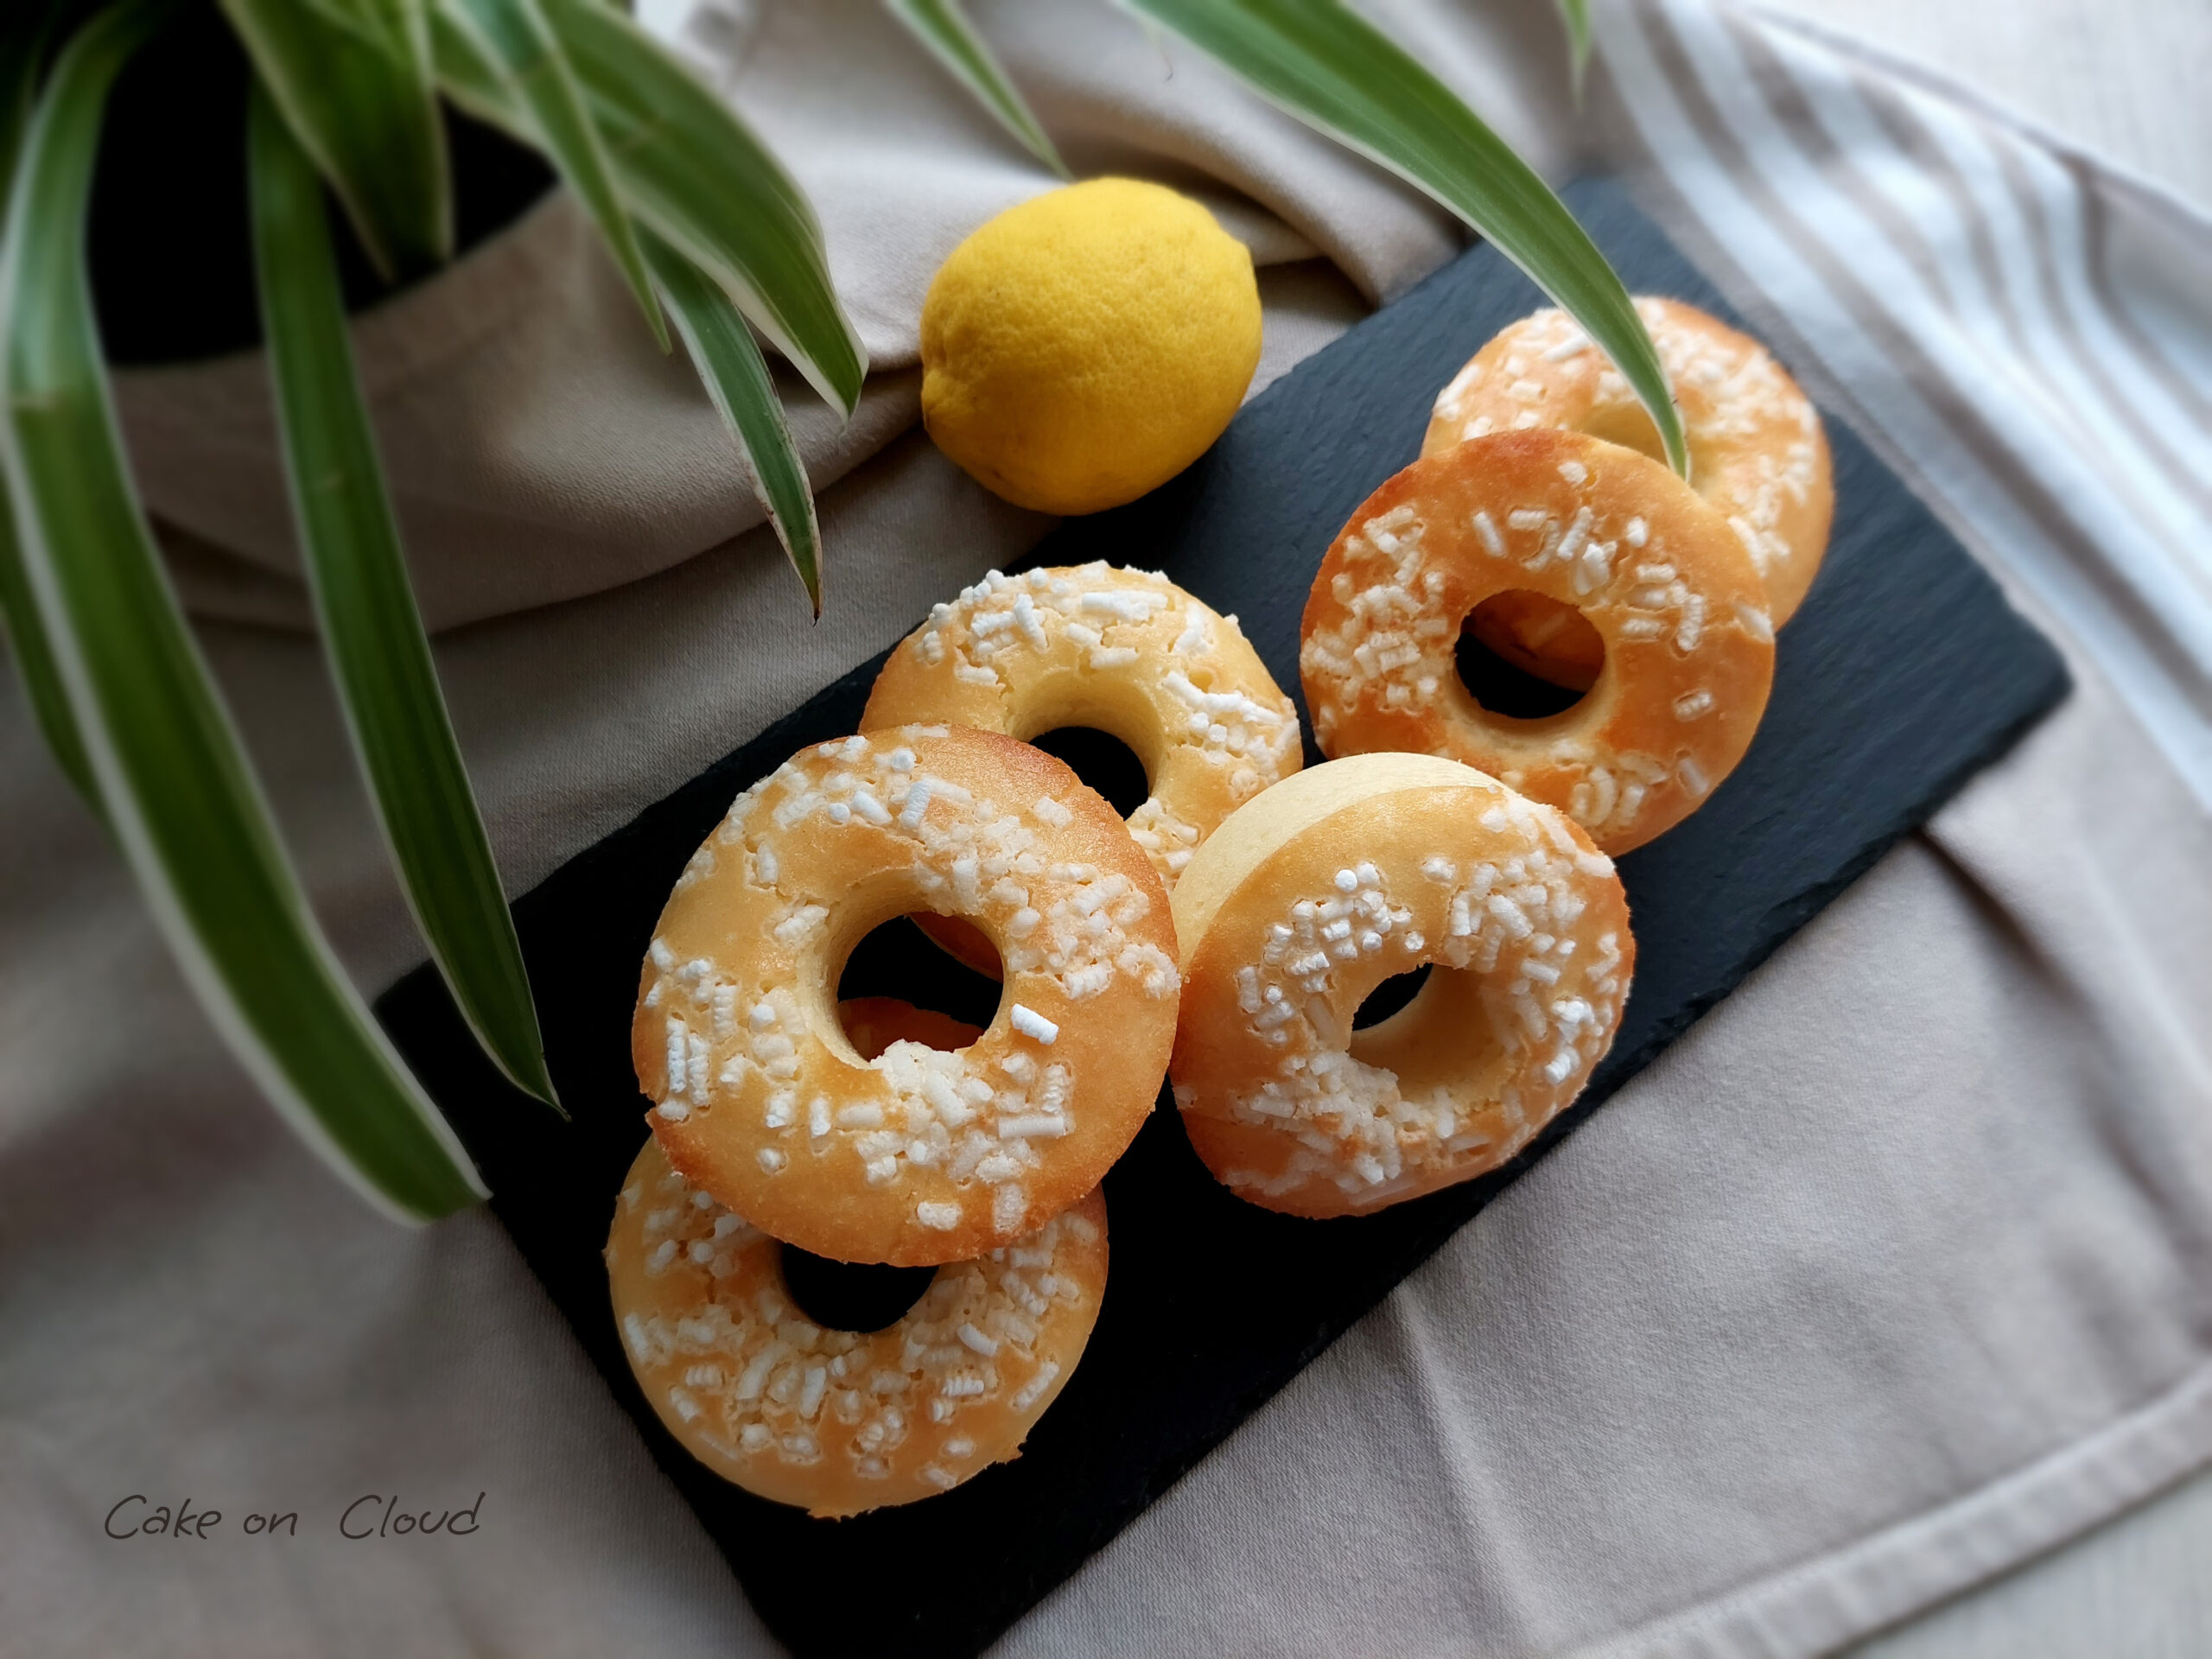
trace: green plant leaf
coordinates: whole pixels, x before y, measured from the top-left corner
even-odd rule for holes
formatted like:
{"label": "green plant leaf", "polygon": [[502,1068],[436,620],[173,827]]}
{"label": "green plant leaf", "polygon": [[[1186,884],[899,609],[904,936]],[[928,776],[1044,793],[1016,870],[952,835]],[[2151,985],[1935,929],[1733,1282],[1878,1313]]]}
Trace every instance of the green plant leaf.
{"label": "green plant leaf", "polygon": [[[62,685],[22,563],[8,490],[0,478],[0,614],[28,702],[51,754],[85,801],[98,813],[105,810]],[[0,212],[4,212],[22,142],[35,99],[38,70],[49,19],[35,10],[19,11],[0,23]]]}
{"label": "green plant leaf", "polygon": [[884,0],[888,9],[985,107],[1004,127],[1062,180],[1073,178],[1049,137],[958,0]]}
{"label": "green plant leaf", "polygon": [[632,289],[663,352],[671,349],[669,335],[630,216],[618,191],[597,126],[588,112],[567,53],[536,0],[438,0],[440,14],[471,35],[483,56],[497,66],[517,105],[527,111],[537,141],[591,217]]}
{"label": "green plant leaf", "polygon": [[56,62],[27,137],[0,247],[0,463],[13,496],[27,572],[118,840],[172,950],[211,1020],[267,1096],[342,1176],[388,1213],[411,1220],[437,1217],[485,1196],[467,1156],[376,1024],[321,933],[160,562],[129,475],[92,310],[84,249],[86,212],[106,95],[121,65],[158,25],[168,0],[127,0],[79,29]]}
{"label": "green plant leaf", "polygon": [[1556,0],[1569,39],[1573,92],[1578,105],[1580,100],[1592,44],[1592,27],[1587,0]]}
{"label": "green plant leaf", "polygon": [[333,27],[359,37],[364,43],[395,60],[410,58],[427,40],[427,14],[424,0],[295,0],[296,3],[317,14]]}
{"label": "green plant leaf", "polygon": [[1687,475],[1688,455],[1681,423],[1655,347],[1623,284],[1597,247],[1543,181],[1432,73],[1339,0],[1122,0],[1126,6],[1184,37],[1278,105],[1414,184],[1457,213],[1520,267],[1606,352],[1653,416],[1674,469]]}
{"label": "green plant leaf", "polygon": [[[817,221],[796,182],[724,101],[630,19],[597,0],[546,0],[545,13],[565,45],[633,214],[715,281],[761,333],[829,402],[849,416],[867,372],[865,353],[832,286]],[[463,32],[433,17],[433,41],[441,85],[457,105],[531,143],[540,141],[529,118],[503,93],[498,77]]]}
{"label": "green plant leaf", "polygon": [[644,245],[656,278],[710,397],[750,463],[755,490],[808,595],[817,619],[821,612],[820,537],[810,488],[764,358],[748,327],[727,296],[677,250],[647,231]]}
{"label": "green plant leaf", "polygon": [[82,798],[98,813],[105,810],[54,658],[53,648],[39,617],[18,543],[10,498],[3,484],[0,484],[0,617],[31,711],[52,756]]}
{"label": "green plant leaf", "polygon": [[517,1085],[558,1109],[518,941],[437,680],[427,637],[412,594],[372,429],[359,391],[319,176],[259,86],[254,87],[248,124],[251,214],[264,335],[303,562],[349,732],[410,906],[456,1002],[486,1052]]}
{"label": "green plant leaf", "polygon": [[452,205],[444,131],[436,105],[423,0],[219,0],[287,123],[336,194],[370,257],[388,278],[442,262],[452,251]]}

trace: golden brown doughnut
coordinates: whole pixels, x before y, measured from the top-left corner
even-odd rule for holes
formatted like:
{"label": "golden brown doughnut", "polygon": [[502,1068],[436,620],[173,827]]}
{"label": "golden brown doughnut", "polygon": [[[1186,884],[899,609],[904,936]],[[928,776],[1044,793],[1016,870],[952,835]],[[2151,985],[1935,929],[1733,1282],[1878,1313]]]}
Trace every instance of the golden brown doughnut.
{"label": "golden brown doughnut", "polygon": [[[1179,982],[1173,920],[1156,874],[1112,810],[1058,760],[1007,737],[961,728],[914,725],[812,746],[741,796],[677,882],[643,967],[632,1048],[656,1134],[685,1177],[772,1236],[830,1259],[917,1266],[964,1260],[1029,1232],[1090,1191],[1139,1129],[1156,1096],[1172,1042]],[[1006,963],[1001,1010],[980,1039],[956,1053],[901,1042],[864,1061],[837,1021],[834,988],[851,946],[882,921],[918,910],[967,917],[992,938]]]}
{"label": "golden brown doughnut", "polygon": [[[1425,755],[1381,753],[1329,762],[1286,780],[1234,814],[1199,852],[1173,899],[1179,933],[1188,943],[1182,1012],[1170,1077],[1192,1144],[1215,1176],[1255,1205],[1309,1217],[1363,1213],[1468,1179],[1507,1161],[1579,1093],[1613,1040],[1636,955],[1624,895],[1611,863],[1567,817],[1459,763]],[[1353,1030],[1355,1012],[1379,983],[1433,963],[1414,1001],[1374,1027]]]}
{"label": "golden brown doughnut", "polygon": [[[1773,639],[1758,579],[1741,544],[1713,510],[1663,467],[1632,451],[1572,431],[1535,429],[1475,439],[1402,470],[1359,507],[1322,562],[1302,620],[1301,674],[1319,745],[1331,756],[1389,749],[1432,753],[1460,760],[1569,814],[1610,855],[1649,841],[1694,810],[1743,757],[1765,705],[1773,669]],[[1516,720],[1484,710],[1458,677],[1453,653],[1461,620],[1493,594],[1529,591],[1578,608],[1605,641],[1605,664],[1590,691],[1571,709],[1541,719]]]}
{"label": "golden brown doughnut", "polygon": [[1143,766],[1152,793],[1128,818],[1128,831],[1150,858],[1168,891],[1199,843],[1226,815],[1302,762],[1296,712],[1231,618],[1221,616],[1160,574],[1095,563],[1005,575],[994,571],[945,604],[892,653],[880,673],[861,723],[863,732],[925,719],[990,730],[1026,741],[1065,726],[1089,727],[1121,740]]}
{"label": "golden brown doughnut", "polygon": [[686,1181],[649,1135],[617,1202],[605,1254],[614,1316],[635,1377],[668,1431],[712,1471],[762,1497],[824,1516],[845,1516],[950,1490],[991,1464],[1010,1459],[1075,1370],[1098,1313],[1109,1264],[1104,1203],[1095,1191],[1055,1219],[979,1259],[940,1267],[920,1301],[894,1324],[873,1334],[823,1329],[791,1301],[778,1243]]}
{"label": "golden brown doughnut", "polygon": [[[1648,296],[1636,302],[1674,390],[1688,441],[1691,485],[1726,518],[1747,550],[1766,590],[1765,608],[1777,628],[1794,613],[1816,574],[1826,548],[1834,505],[1830,455],[1817,412],[1793,379],[1761,344],[1693,306]],[[1663,460],[1663,448],[1650,416],[1607,357],[1564,311],[1548,308],[1507,327],[1484,345],[1438,397],[1421,452],[1428,457],[1490,433],[1549,426],[1577,430]]]}

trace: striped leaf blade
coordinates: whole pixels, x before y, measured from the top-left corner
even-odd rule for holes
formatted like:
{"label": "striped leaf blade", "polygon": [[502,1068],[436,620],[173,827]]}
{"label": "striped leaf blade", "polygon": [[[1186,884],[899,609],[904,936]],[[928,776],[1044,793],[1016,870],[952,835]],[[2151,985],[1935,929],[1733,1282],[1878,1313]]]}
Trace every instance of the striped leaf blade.
{"label": "striped leaf blade", "polygon": [[1623,284],[1602,254],[1544,181],[1433,74],[1339,0],[1122,0],[1129,9],[1179,35],[1289,113],[1347,144],[1436,198],[1515,262],[1606,352],[1652,416],[1675,470],[1687,475],[1688,460],[1681,422],[1655,347]]}
{"label": "striped leaf blade", "polygon": [[536,0],[441,0],[440,12],[472,36],[483,57],[497,67],[515,103],[528,111],[537,141],[592,219],[629,283],[663,352],[671,349],[668,332],[632,220],[614,183],[608,158],[565,51]]}
{"label": "striped leaf blade", "polygon": [[443,127],[437,109],[423,0],[353,0],[342,10],[331,0],[313,6],[298,0],[219,0],[289,125],[336,194],[370,257],[387,278],[429,267],[450,257],[453,239],[451,189]]}
{"label": "striped leaf blade", "polygon": [[261,87],[254,88],[249,123],[249,195],[262,318],[294,511],[309,585],[348,728],[404,891],[434,958],[481,1046],[518,1086],[557,1108],[521,950],[443,698],[401,552],[399,536],[353,365],[319,177]]}
{"label": "striped leaf blade", "polygon": [[27,572],[116,835],[168,942],[213,1022],[269,1097],[342,1177],[386,1212],[412,1221],[443,1215],[486,1195],[467,1156],[374,1021],[319,930],[162,565],[129,476],[98,339],[85,263],[84,227],[101,121],[114,75],[160,20],[162,0],[127,0],[80,29],[58,60],[29,130],[0,244],[0,461],[14,499]]}
{"label": "striped leaf blade", "polygon": [[[82,798],[96,811],[103,810],[89,761],[69,707],[18,546],[12,508],[3,478],[0,478],[0,616],[28,703],[52,756]],[[0,211],[4,211],[22,140],[35,99],[38,66],[44,46],[47,19],[34,10],[20,11],[0,23]]]}
{"label": "striped leaf blade", "polygon": [[[818,222],[795,181],[726,103],[641,28],[601,0],[545,0],[545,13],[563,41],[633,215],[713,278],[766,338],[827,400],[849,415],[856,404],[867,365],[864,350],[832,286]],[[433,41],[441,85],[461,107],[532,143],[541,142],[525,111],[516,109],[466,35],[434,19]]]}
{"label": "striped leaf blade", "polygon": [[1035,116],[958,0],[885,0],[887,8],[1009,133],[1020,141],[1059,178],[1071,181],[1072,175]]}
{"label": "striped leaf blade", "polygon": [[756,492],[818,618],[821,612],[820,536],[810,487],[764,358],[742,316],[722,292],[682,254],[647,231],[645,249],[667,304],[710,397],[750,464]]}
{"label": "striped leaf blade", "polygon": [[568,47],[609,149],[621,159],[625,191],[640,219],[715,279],[760,331],[826,398],[849,416],[856,405],[866,372],[866,353],[832,284],[818,221],[796,181],[728,105],[628,16],[600,0],[547,0],[548,15]]}

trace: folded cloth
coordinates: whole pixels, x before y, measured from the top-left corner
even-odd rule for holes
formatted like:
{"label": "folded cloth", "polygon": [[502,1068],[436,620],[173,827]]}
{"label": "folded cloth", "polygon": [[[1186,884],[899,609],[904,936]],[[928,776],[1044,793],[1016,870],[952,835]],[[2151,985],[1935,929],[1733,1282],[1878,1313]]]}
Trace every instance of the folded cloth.
{"label": "folded cloth", "polygon": [[[1805,378],[1922,490],[2069,656],[2074,699],[1802,933],[1007,1637],[1007,1651],[1821,1651],[2029,1557],[2212,1459],[2212,1077],[2200,1014],[2212,991],[2202,489],[2212,366],[2203,221],[2093,161],[1830,41],[1694,0],[1600,6],[1590,107],[1605,154]],[[0,1649],[46,1654],[731,1653],[772,1644],[494,1224],[480,1214],[407,1235],[346,1199],[260,1105],[203,1027],[118,868],[44,761],[11,685],[0,715],[10,855],[0,871]],[[557,201],[435,284],[357,325],[426,603],[448,623],[439,659],[509,880],[522,887],[896,634],[946,589],[1027,549],[1047,525],[976,491],[911,429],[912,316],[935,259],[982,217],[1047,183],[867,0],[798,5],[710,0],[687,38],[814,194],[884,400],[842,437],[794,404],[823,493],[830,609],[811,634],[792,627],[801,602],[689,372],[638,349],[629,302]],[[1449,257],[1458,235],[1437,210],[1104,7],[973,6],[1077,169],[1133,171],[1206,190],[1268,265],[1268,373]],[[357,793],[311,641],[265,627],[205,630],[324,915],[362,978],[381,984],[419,956]],[[297,614],[253,364],[133,376],[124,399],[149,498],[184,533],[187,590],[222,615]],[[1566,68],[1548,8],[1395,0],[1376,15],[1557,174],[1572,156]],[[482,1494],[478,1531],[441,1541],[344,1536],[356,1499],[448,1510]],[[132,1494],[226,1513],[207,1541],[105,1537],[103,1516]],[[244,1536],[245,1514],[296,1511],[297,1535]]]}

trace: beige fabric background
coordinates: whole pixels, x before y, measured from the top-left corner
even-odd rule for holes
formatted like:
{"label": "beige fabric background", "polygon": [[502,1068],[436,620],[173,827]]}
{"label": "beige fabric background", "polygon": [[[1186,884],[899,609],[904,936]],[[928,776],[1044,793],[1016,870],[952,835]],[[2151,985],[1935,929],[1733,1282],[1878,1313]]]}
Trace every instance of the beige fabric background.
{"label": "beige fabric background", "polygon": [[[2087,5],[2076,0],[2020,0],[2020,3],[1929,5],[1920,0],[1765,0],[1763,10],[1807,20],[1938,72],[2212,213],[2212,104],[2201,92],[2212,80],[2212,8],[2154,0],[2131,5]],[[1864,1647],[1866,1659],[2016,1659],[2027,1655],[2194,1656],[2212,1641],[2212,1476],[2201,1475],[2056,1554],[1929,1612]]]}
{"label": "beige fabric background", "polygon": [[[1009,1637],[1008,1651],[1515,1651],[1596,1643],[1811,1573],[1859,1630],[2067,1535],[2063,1517],[2149,1494],[2180,1464],[2158,1450],[2212,1408],[2212,1167],[2202,1063],[2159,1022],[2212,991],[2211,830],[2086,668],[2081,694],[2017,755],[1839,903]],[[33,1654],[724,1653],[766,1645],[743,1599],[487,1216],[402,1235],[350,1203],[259,1106],[199,1021],[121,874],[43,761],[10,683],[0,705],[7,842],[0,891],[0,1650]],[[365,344],[427,602],[443,623],[439,658],[511,884],[522,888],[1046,527],[982,495],[911,431],[912,308],[930,269],[967,226],[1040,181],[868,5],[725,3],[698,36],[822,207],[842,286],[885,372],[855,429],[803,428],[834,561],[830,613],[812,632],[696,391],[607,322],[624,304],[558,205],[446,283],[369,322]],[[1264,259],[1271,374],[1447,255],[1456,232],[1411,195],[1094,7],[977,7],[1080,168],[1128,168],[1208,188]],[[380,985],[417,955],[358,796],[311,644],[266,626],[299,614],[269,480],[252,459],[267,419],[251,373],[140,378],[124,398],[149,496],[191,535],[181,567],[221,671],[327,922],[363,981]],[[1573,154],[1548,7],[1408,4],[1392,22],[1554,172]],[[296,1541],[113,1544],[99,1518],[126,1492],[302,1514]],[[2068,37],[2062,81],[2151,87],[2205,50],[2201,17]],[[483,1532],[447,1546],[344,1543],[335,1513],[369,1491],[441,1506],[486,1491]],[[1977,60],[2024,102],[2058,54],[1990,35]],[[2090,1468],[2061,1506],[2068,1465],[2008,1510],[2001,1482],[2071,1456]],[[2048,1638],[2094,1593],[2015,1594]],[[1962,1504],[2013,1526],[2010,1549],[1942,1519]],[[2183,1609],[2185,1587],[2152,1573],[2117,1599]],[[511,391],[495,411],[448,396],[473,375]],[[1950,26],[1882,9],[1939,52]]]}

